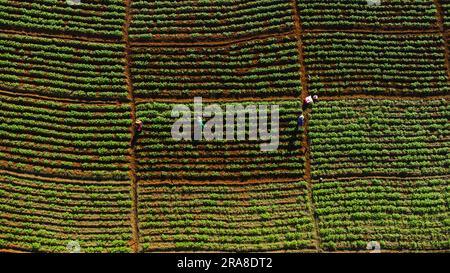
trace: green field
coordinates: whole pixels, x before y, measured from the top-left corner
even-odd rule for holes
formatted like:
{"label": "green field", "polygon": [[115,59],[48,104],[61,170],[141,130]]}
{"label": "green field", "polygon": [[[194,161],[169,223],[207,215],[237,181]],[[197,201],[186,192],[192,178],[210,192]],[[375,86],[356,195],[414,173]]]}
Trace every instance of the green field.
{"label": "green field", "polygon": [[[67,0],[0,0],[0,252],[73,252],[73,243],[80,246],[79,252],[315,252],[370,252],[369,242],[379,243],[382,252],[450,252],[450,5],[448,0],[383,0],[380,5],[369,5],[367,0],[89,0],[70,6]],[[194,97],[201,97],[205,106],[225,109],[229,106],[258,107],[259,118],[242,116],[221,129],[228,129],[243,120],[244,139],[229,139],[175,140],[171,130],[177,119],[172,113],[175,106],[194,108]],[[268,113],[271,137],[277,135],[277,149],[268,151],[261,148],[268,140],[261,130],[252,138],[252,129],[261,129],[263,108],[277,106],[280,114]],[[199,121],[190,115],[188,135],[196,130]],[[310,95],[320,96],[312,105],[304,106],[303,100]],[[210,130],[216,117],[204,117],[205,129]],[[143,121],[143,131],[138,133],[137,120]],[[304,115],[304,125],[298,126],[299,115]]]}

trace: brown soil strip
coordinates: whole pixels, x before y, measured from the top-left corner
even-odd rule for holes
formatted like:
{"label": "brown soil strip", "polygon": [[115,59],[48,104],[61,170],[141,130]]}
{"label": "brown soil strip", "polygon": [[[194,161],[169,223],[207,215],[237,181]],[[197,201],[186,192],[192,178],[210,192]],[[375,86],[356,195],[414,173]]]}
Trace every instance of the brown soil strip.
{"label": "brown soil strip", "polygon": [[173,180],[175,179],[159,180],[142,180],[141,184],[152,185],[165,185],[169,184],[174,185],[206,185],[210,186],[231,185],[240,185],[244,186],[248,185],[259,184],[275,183],[298,182],[302,180],[301,178],[279,178],[273,177],[275,178],[252,179],[246,180],[238,180],[240,179],[232,180],[193,180],[181,179]]}
{"label": "brown soil strip", "polygon": [[350,33],[373,34],[400,34],[420,35],[428,33],[440,33],[439,29],[433,29],[435,28],[427,29],[405,29],[391,30],[372,28],[356,28],[350,29],[328,28],[313,28],[311,29],[307,29],[302,32],[305,33],[334,33],[338,32],[345,33]]}
{"label": "brown soil strip", "polygon": [[406,96],[402,96],[376,95],[372,95],[356,94],[354,95],[332,96],[328,96],[322,95],[318,98],[322,101],[326,101],[349,100],[363,99],[372,100],[425,100],[437,100],[441,99],[450,100],[450,94],[446,95],[437,95],[409,96],[411,95]]}
{"label": "brown soil strip", "polygon": [[449,62],[450,56],[450,52],[448,43],[449,39],[449,37],[448,33],[445,28],[444,15],[444,10],[443,8],[440,0],[434,0],[434,2],[437,8],[437,12],[436,14],[437,20],[439,27],[439,29],[443,37],[443,44],[445,52],[445,62],[447,69],[447,73],[450,80],[450,60]]}
{"label": "brown soil strip", "polygon": [[[304,131],[302,138],[302,145],[305,149],[305,179],[307,183],[307,188],[310,212],[314,225],[314,232],[313,230],[315,248],[319,252],[321,251],[321,247],[318,220],[316,216],[312,190],[311,161],[311,155],[310,153],[311,149],[308,137],[309,129],[309,121],[311,113],[311,108],[308,108],[302,112],[305,116]],[[291,0],[291,2],[294,14],[295,32],[297,40],[298,52],[302,90],[300,98],[300,103],[303,104],[304,99],[309,96],[307,71],[305,65],[305,54],[303,40],[303,31],[298,9],[298,0]]]}
{"label": "brown soil strip", "polygon": [[123,28],[124,40],[126,46],[125,51],[126,61],[125,74],[128,92],[128,97],[130,101],[131,111],[130,115],[131,117],[131,125],[129,129],[131,137],[130,142],[130,172],[129,172],[131,181],[132,199],[131,215],[132,237],[131,247],[135,253],[140,251],[139,242],[138,204],[138,184],[137,167],[135,146],[133,145],[135,138],[136,107],[131,75],[131,47],[129,37],[129,30],[131,22],[131,0],[124,0],[126,8],[126,17],[125,24]]}
{"label": "brown soil strip", "polygon": [[260,35],[242,38],[240,39],[230,39],[222,41],[209,42],[205,41],[199,42],[131,42],[132,47],[197,47],[201,48],[208,47],[214,47],[227,46],[239,43],[255,40],[260,40],[270,38],[284,37],[285,36],[293,35],[295,33],[292,31],[288,31],[288,32],[269,34]]}
{"label": "brown soil strip", "polygon": [[[129,41],[130,45],[134,47],[143,47],[147,46],[156,47],[204,47],[225,46],[248,41],[261,39],[281,37],[290,35],[294,35],[295,31],[289,31],[281,33],[260,35],[236,39],[230,39],[222,41],[210,42],[205,41],[201,42],[137,42]],[[414,34],[418,35],[428,33],[440,33],[440,29],[425,29],[421,30],[409,29],[387,30],[383,29],[369,28],[338,29],[334,28],[313,28],[311,29],[305,29],[301,31],[304,33],[332,33],[336,32],[355,33],[380,34]],[[84,42],[117,44],[121,42],[120,40],[78,36],[72,35],[68,35],[31,32],[20,30],[13,30],[1,29],[0,33],[16,35],[21,35],[42,38],[82,41]]]}
{"label": "brown soil strip", "polygon": [[18,35],[29,36],[39,38],[44,38],[55,39],[76,41],[89,42],[97,43],[101,43],[105,44],[106,43],[115,44],[120,43],[120,40],[110,39],[87,37],[71,35],[63,34],[58,34],[40,33],[28,31],[19,30],[7,29],[2,29],[1,28],[0,33],[7,34]]}
{"label": "brown soil strip", "polygon": [[374,179],[395,180],[410,180],[431,179],[441,179],[450,178],[450,175],[441,175],[437,176],[419,176],[413,177],[415,176],[407,177],[386,176],[366,176],[354,177],[356,176],[350,177],[345,177],[327,178],[323,178],[323,181],[346,181],[353,180],[370,179]]}
{"label": "brown soil strip", "polygon": [[8,91],[0,90],[0,95],[3,95],[11,97],[17,97],[34,99],[41,100],[51,101],[65,103],[74,103],[85,104],[108,105],[115,105],[123,103],[125,103],[128,101],[112,100],[107,100],[109,99],[101,100],[90,100],[70,98],[52,97],[35,94],[27,93],[22,93],[20,92],[16,93]]}
{"label": "brown soil strip", "polygon": [[20,248],[14,249],[10,248],[12,249],[0,249],[0,253],[32,253],[24,250],[20,250]]}

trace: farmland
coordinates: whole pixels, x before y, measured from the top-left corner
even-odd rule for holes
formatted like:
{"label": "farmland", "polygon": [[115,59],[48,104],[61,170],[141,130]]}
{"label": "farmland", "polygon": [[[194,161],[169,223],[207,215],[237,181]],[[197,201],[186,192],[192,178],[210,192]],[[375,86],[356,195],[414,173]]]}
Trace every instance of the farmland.
{"label": "farmland", "polygon": [[229,179],[233,181],[240,179],[258,179],[271,177],[275,179],[286,178],[297,178],[303,176],[304,157],[301,152],[301,137],[295,126],[297,110],[301,105],[297,102],[284,102],[279,104],[280,108],[280,117],[279,121],[280,135],[278,150],[271,152],[261,151],[260,147],[261,141],[256,140],[244,142],[236,141],[216,140],[205,143],[173,140],[171,133],[172,120],[171,115],[172,105],[168,104],[154,103],[138,104],[137,109],[138,116],[154,118],[142,120],[150,125],[149,131],[143,133],[137,144],[136,155],[141,180],[154,179],[164,180],[169,179],[211,180]]}
{"label": "farmland", "polygon": [[449,175],[450,156],[449,158],[450,110],[449,106],[445,100],[433,100],[425,102],[418,101],[357,100],[331,101],[319,102],[314,110],[310,124],[310,136],[312,147],[312,177],[326,176],[337,177],[341,176],[350,177],[357,175],[367,175],[371,176],[382,175],[407,176],[440,175]]}
{"label": "farmland", "polygon": [[309,87],[311,92],[326,95],[359,94],[408,95],[426,95],[449,94],[450,88],[445,60],[445,50],[442,46],[442,36],[433,34],[413,35],[369,34],[361,34],[335,32],[331,33],[310,34],[305,36],[306,65],[309,69],[311,78]]}
{"label": "farmland", "polygon": [[292,31],[294,26],[292,18],[292,7],[289,1],[277,0],[255,0],[247,1],[243,0],[197,1],[190,0],[186,1],[177,1],[163,0],[151,1],[140,0],[132,2],[131,11],[137,13],[130,27],[130,39],[137,41],[200,41],[204,40],[211,41],[227,39],[234,39]]}
{"label": "farmland", "polygon": [[133,49],[132,56],[133,64],[131,68],[134,85],[134,93],[137,98],[192,98],[196,95],[206,97],[221,98],[287,96],[295,97],[300,95],[300,79],[298,74],[299,68],[297,54],[297,44],[294,35],[240,43],[222,47],[202,48],[170,47],[166,48],[153,47],[149,48],[139,47]]}
{"label": "farmland", "polygon": [[[0,0],[0,252],[71,252],[70,243],[79,244],[81,252],[289,252],[369,252],[366,245],[373,241],[379,243],[383,252],[449,252],[450,150],[450,3],[446,0],[385,0],[380,2],[363,0],[179,0],[83,0],[78,4],[60,0],[14,1]],[[223,127],[209,122],[223,120],[211,115],[196,120],[194,98],[202,97],[204,107],[239,109]],[[186,139],[175,139],[173,129],[177,121],[174,109],[181,106],[194,112],[187,117]],[[267,151],[261,148],[273,140],[264,135],[263,124],[270,137],[277,136],[276,149]],[[278,109],[277,115],[269,111],[265,124],[261,117],[263,109]],[[305,97],[319,95],[312,105],[304,105]],[[205,138],[190,139],[202,127]],[[205,140],[207,130],[213,131],[218,138]],[[253,106],[258,106],[254,117],[248,111]],[[238,126],[247,130],[239,137]],[[137,129],[139,121],[143,123],[142,132]]]}
{"label": "farmland", "polygon": [[263,183],[246,185],[238,184],[225,184],[218,182],[207,185],[192,183],[174,184],[156,184],[144,182],[140,188],[140,219],[141,242],[145,251],[178,250],[229,251],[272,251],[280,249],[294,250],[299,249],[314,250],[313,233],[313,224],[310,217],[307,199],[306,181],[293,182],[285,181],[278,183]]}

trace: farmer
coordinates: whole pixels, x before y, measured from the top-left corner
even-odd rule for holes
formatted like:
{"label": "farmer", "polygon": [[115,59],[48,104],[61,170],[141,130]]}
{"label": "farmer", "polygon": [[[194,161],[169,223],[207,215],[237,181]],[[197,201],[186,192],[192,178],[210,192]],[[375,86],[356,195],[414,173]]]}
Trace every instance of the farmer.
{"label": "farmer", "polygon": [[316,102],[318,102],[318,95],[314,95],[313,97],[313,101]]}
{"label": "farmer", "polygon": [[302,114],[298,116],[298,127],[302,127],[304,124],[305,118],[303,114]]}
{"label": "farmer", "polygon": [[137,133],[141,133],[143,129],[143,122],[139,119],[137,119],[135,123],[135,129]]}
{"label": "farmer", "polygon": [[307,105],[311,105],[314,101],[312,97],[313,96],[307,96],[304,100],[304,104]]}

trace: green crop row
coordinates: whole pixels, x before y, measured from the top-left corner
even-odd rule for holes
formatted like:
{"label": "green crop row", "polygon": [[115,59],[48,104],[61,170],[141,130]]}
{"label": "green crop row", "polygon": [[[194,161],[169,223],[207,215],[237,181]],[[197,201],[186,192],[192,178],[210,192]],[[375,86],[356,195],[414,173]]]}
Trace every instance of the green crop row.
{"label": "green crop row", "polygon": [[67,1],[51,0],[28,1],[8,0],[0,0],[0,26],[4,29],[15,29],[63,35],[68,34],[83,36],[98,37],[119,39],[123,36],[121,31],[125,21],[125,5],[123,1],[119,0],[110,0],[106,1],[94,0],[82,0],[80,5],[69,5]]}
{"label": "green crop row", "polygon": [[361,179],[337,181],[324,181],[314,180],[313,195],[316,211],[319,221],[319,231],[322,247],[326,250],[348,250],[365,251],[367,244],[371,241],[379,242],[382,250],[414,250],[418,251],[429,250],[441,250],[450,248],[448,237],[448,202],[450,195],[449,187],[450,183],[449,178],[435,179],[385,179]]}
{"label": "green crop row", "polygon": [[125,80],[125,72],[124,45],[113,45],[62,40],[56,39],[30,37],[19,35],[10,35],[0,34],[0,50],[3,52],[0,57],[0,89],[17,93],[31,93],[48,96],[91,99],[126,99],[127,91]]}
{"label": "green crop row", "polygon": [[210,48],[162,47],[134,48],[132,54],[132,72],[134,92],[137,97],[173,97],[191,98],[195,96],[231,97],[254,96],[262,97],[275,96],[297,96],[300,92],[300,83],[297,46],[294,37],[284,36],[285,37],[245,42],[229,47],[218,47]]}
{"label": "green crop row", "polygon": [[314,106],[310,127],[309,137],[312,145],[312,176],[317,177],[353,176],[368,175],[395,175],[399,176],[410,175],[416,176],[425,175],[444,175],[449,174],[448,169],[450,162],[448,141],[446,141],[450,132],[450,109],[447,100],[421,101],[353,100],[348,101],[321,101]]}
{"label": "green crop row", "polygon": [[0,109],[0,134],[3,140],[0,150],[0,158],[6,169],[44,175],[88,178],[92,176],[97,178],[102,177],[128,181],[129,159],[128,161],[130,134],[129,129],[131,121],[129,114],[129,106],[103,105],[89,105],[69,103],[45,102],[38,100],[17,97],[1,96]]}
{"label": "green crop row", "polygon": [[[143,179],[207,179],[211,180],[228,179],[244,179],[277,177],[301,177],[304,173],[304,159],[301,149],[301,131],[297,129],[297,118],[301,110],[301,105],[297,100],[287,102],[265,102],[257,103],[269,106],[273,104],[279,105],[279,120],[278,149],[270,152],[261,151],[261,144],[269,141],[248,139],[248,114],[245,121],[246,127],[245,140],[226,140],[224,135],[224,140],[205,141],[207,140],[193,141],[185,140],[179,141],[172,138],[171,129],[177,118],[171,117],[172,108],[177,104],[151,103],[137,104],[137,114],[147,127],[145,131],[139,137],[136,148],[136,153],[138,165],[138,175]],[[228,104],[220,103],[224,110]],[[244,102],[244,107],[252,103]],[[224,129],[228,128],[224,120]],[[269,127],[275,125],[275,120]],[[203,121],[207,124],[208,118]],[[235,119],[232,124],[236,124]]]}
{"label": "green crop row", "polygon": [[302,250],[313,248],[312,221],[307,204],[306,182],[290,182],[228,185],[224,184],[213,185],[165,184],[148,184],[142,181],[139,188],[140,232],[140,238],[144,251],[165,250],[186,250],[243,251],[256,251],[290,249]]}
{"label": "green crop row", "polygon": [[128,242],[131,238],[131,225],[129,221],[129,210],[131,206],[128,183],[112,182],[108,184],[86,181],[81,184],[65,182],[35,179],[27,179],[12,175],[0,174],[0,198],[2,202],[0,206],[0,249],[17,249],[27,251],[62,252],[68,252],[67,245],[70,241],[79,241],[82,252],[131,252]]}
{"label": "green crop row", "polygon": [[293,29],[293,7],[289,1],[275,0],[260,0],[244,1],[240,0],[224,1],[169,1],[165,0],[149,1],[136,0],[132,2],[133,19],[130,29],[130,38],[136,41],[178,41],[221,40],[233,38],[240,38],[275,33],[285,32]]}
{"label": "green crop row", "polygon": [[445,63],[445,50],[443,46],[441,34],[405,35],[375,34],[363,34],[341,33],[332,33],[310,34],[305,35],[305,49],[306,55],[305,64],[309,71],[308,80],[310,92],[330,95],[353,94],[416,95],[421,94],[426,95],[447,94],[450,90],[450,86]]}
{"label": "green crop row", "polygon": [[[391,29],[417,29],[432,28],[437,26],[437,10],[433,0],[412,0],[408,1],[402,0],[381,0],[379,5],[374,4],[369,6],[369,0],[332,0],[328,1],[306,0],[298,1],[299,11],[303,27],[312,29],[316,28],[345,29],[362,28]],[[371,1],[376,4],[377,0]]]}

